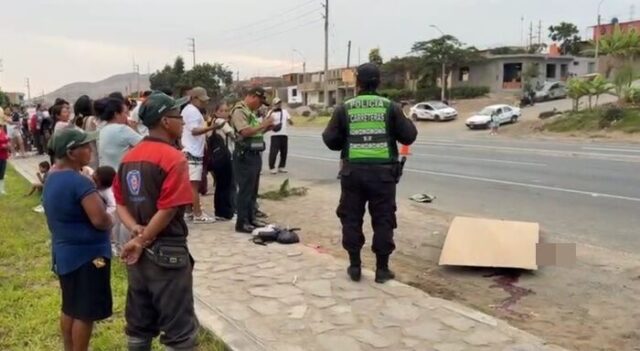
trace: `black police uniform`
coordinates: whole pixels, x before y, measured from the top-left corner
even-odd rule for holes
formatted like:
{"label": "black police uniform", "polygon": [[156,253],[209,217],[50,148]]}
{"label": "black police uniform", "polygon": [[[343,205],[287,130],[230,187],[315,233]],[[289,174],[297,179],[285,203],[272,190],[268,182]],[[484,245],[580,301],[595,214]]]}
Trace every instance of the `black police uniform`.
{"label": "black police uniform", "polygon": [[[360,280],[360,251],[365,242],[362,226],[367,202],[374,232],[372,248],[377,257],[377,271],[384,270],[388,271],[388,258],[395,248],[392,231],[397,227],[396,218],[396,185],[400,175],[400,167],[398,160],[397,142],[407,145],[413,144],[417,136],[417,129],[410,120],[406,118],[399,106],[383,98],[379,99],[388,101],[379,117],[379,123],[384,115],[383,135],[362,137],[369,141],[384,141],[377,144],[367,144],[362,148],[364,156],[372,154],[366,149],[377,145],[381,147],[380,151],[387,158],[387,162],[360,162],[353,154],[355,149],[354,144],[360,137],[353,130],[353,112],[349,107],[353,100],[350,100],[336,108],[331,120],[323,134],[323,139],[328,148],[335,151],[341,151],[341,159],[345,160],[341,172],[341,196],[337,214],[342,224],[343,246],[349,253],[352,267],[358,267],[357,279],[349,270],[353,280]],[[365,100],[377,97],[376,92],[361,92],[355,99],[361,98]],[[365,106],[361,114],[355,114],[357,121],[357,116],[371,118]],[[362,75],[359,71],[359,80]]]}

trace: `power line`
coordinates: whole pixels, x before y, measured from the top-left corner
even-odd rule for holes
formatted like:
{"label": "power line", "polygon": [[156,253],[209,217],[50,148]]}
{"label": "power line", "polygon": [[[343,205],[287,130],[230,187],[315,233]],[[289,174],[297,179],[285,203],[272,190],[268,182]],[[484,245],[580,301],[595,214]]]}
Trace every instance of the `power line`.
{"label": "power line", "polygon": [[257,26],[263,24],[263,22],[271,21],[275,17],[281,17],[282,15],[290,13],[316,2],[316,0],[311,0],[302,4],[289,9],[284,11],[279,12],[276,14],[269,15],[268,17],[239,26],[220,31],[217,33],[224,33],[242,30],[243,31],[249,28]]}
{"label": "power line", "polygon": [[315,21],[309,22],[305,24],[300,25],[278,32],[255,38],[252,39],[248,41],[238,43],[234,45],[228,46],[225,48],[235,48],[263,40],[263,39],[283,34],[302,28],[310,26],[318,23],[322,21],[321,19]]}
{"label": "power line", "polygon": [[[264,34],[266,31],[277,28],[282,27],[282,23],[277,23],[266,27],[255,28],[254,30],[247,32],[246,31],[242,32],[234,33],[229,36],[222,36],[221,39],[224,40],[230,40],[235,38],[242,37],[250,36],[254,34]],[[320,9],[315,7],[313,10],[300,14],[297,18],[292,21],[294,22],[298,22],[306,17],[310,17],[310,15],[317,13]],[[288,24],[292,23],[290,21]]]}

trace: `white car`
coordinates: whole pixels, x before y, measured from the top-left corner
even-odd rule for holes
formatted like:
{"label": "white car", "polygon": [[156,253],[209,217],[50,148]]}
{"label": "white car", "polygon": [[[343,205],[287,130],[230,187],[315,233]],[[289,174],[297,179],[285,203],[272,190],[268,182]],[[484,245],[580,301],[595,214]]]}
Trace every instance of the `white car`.
{"label": "white car", "polygon": [[458,112],[453,108],[441,102],[435,101],[427,102],[419,103],[413,106],[410,110],[410,114],[411,118],[415,121],[422,120],[429,120],[440,121],[451,120],[457,118]]}
{"label": "white car", "polygon": [[492,117],[496,115],[500,124],[511,123],[516,123],[521,116],[521,112],[520,108],[507,105],[493,105],[486,107],[481,111],[466,120],[466,126],[471,129],[484,129],[489,128]]}
{"label": "white car", "polygon": [[563,99],[567,97],[567,89],[565,83],[561,82],[546,82],[541,88],[541,89],[535,92],[535,97],[536,101],[541,102],[551,100],[559,99]]}

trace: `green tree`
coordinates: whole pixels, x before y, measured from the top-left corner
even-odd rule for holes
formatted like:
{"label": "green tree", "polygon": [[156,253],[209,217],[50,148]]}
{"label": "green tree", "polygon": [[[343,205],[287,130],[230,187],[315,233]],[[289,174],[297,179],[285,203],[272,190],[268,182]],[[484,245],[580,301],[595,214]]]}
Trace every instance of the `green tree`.
{"label": "green tree", "polygon": [[395,57],[384,63],[381,67],[381,89],[404,89],[407,75],[415,79],[420,73],[420,58],[415,56],[408,56],[400,58]]}
{"label": "green tree", "polygon": [[626,62],[635,60],[640,54],[640,34],[635,30],[629,30],[625,31],[621,30],[620,26],[616,26],[612,34],[603,37],[599,39],[600,48],[599,50],[601,55],[610,55]]}
{"label": "green tree", "polygon": [[[456,37],[449,35],[445,35],[439,38],[426,41],[415,42],[412,48],[412,52],[420,54],[421,58],[421,74],[424,79],[429,79],[430,85],[435,85],[437,77],[442,76],[443,65],[446,77],[454,66],[460,66],[481,59],[481,55],[476,48],[467,46],[459,41]],[[446,79],[443,86],[446,88]]]}
{"label": "green tree", "polygon": [[223,90],[233,82],[233,73],[220,64],[214,64],[205,63],[197,65],[183,75],[177,84],[178,88],[188,86],[194,87],[197,86],[205,88],[211,97],[221,97],[223,94]]}
{"label": "green tree", "polygon": [[10,100],[7,94],[0,90],[0,107],[3,108],[8,107],[6,106],[10,105]]}
{"label": "green tree", "polygon": [[378,48],[373,48],[375,49],[371,49],[369,53],[369,62],[377,64],[379,66],[381,66],[383,64],[383,60],[380,53],[380,49]]}
{"label": "green tree", "polygon": [[579,35],[579,31],[576,25],[571,23],[566,22],[562,22],[558,25],[549,27],[549,38],[555,42],[560,43],[560,50],[563,55],[579,55],[581,49],[579,44],[582,40]]}
{"label": "green tree", "polygon": [[523,87],[523,91],[528,92],[534,90],[535,82],[539,78],[540,74],[540,65],[537,63],[527,63],[524,70],[522,73],[524,83]]}
{"label": "green tree", "polygon": [[573,111],[578,111],[579,107],[580,99],[588,95],[589,87],[588,82],[582,79],[578,78],[571,78],[567,83],[567,89],[568,97],[572,99],[573,103]]}
{"label": "green tree", "polygon": [[167,65],[163,69],[152,74],[150,78],[151,89],[155,90],[164,89],[168,88],[174,90],[178,87],[178,83],[181,79],[184,74],[185,74],[184,61],[179,55],[174,62],[173,66]]}
{"label": "green tree", "polygon": [[591,100],[595,95],[595,105],[598,106],[599,97],[604,94],[610,92],[613,87],[614,86],[605,79],[605,78],[600,75],[598,75],[587,83],[588,92],[589,100],[589,108],[592,108]]}

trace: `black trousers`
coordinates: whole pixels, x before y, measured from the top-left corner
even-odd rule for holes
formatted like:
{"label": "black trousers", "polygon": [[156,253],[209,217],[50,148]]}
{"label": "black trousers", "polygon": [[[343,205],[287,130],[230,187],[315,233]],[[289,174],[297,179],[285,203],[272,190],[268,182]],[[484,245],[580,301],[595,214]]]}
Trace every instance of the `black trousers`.
{"label": "black trousers", "polygon": [[276,160],[279,152],[280,155],[280,160],[278,168],[285,168],[287,159],[288,147],[288,136],[284,135],[272,135],[271,138],[269,157],[269,167],[271,171],[275,168]]}
{"label": "black trousers", "polygon": [[8,161],[6,160],[1,160],[0,158],[0,180],[4,180],[5,175]]}
{"label": "black trousers", "polygon": [[257,201],[257,196],[259,184],[260,174],[262,163],[261,153],[255,152],[243,152],[236,149],[233,156],[233,170],[238,188],[236,199],[237,213],[236,227],[253,222],[255,219],[255,209]]}
{"label": "black trousers", "polygon": [[230,219],[232,218],[235,212],[234,207],[234,198],[236,195],[236,190],[233,173],[233,166],[231,158],[214,162],[212,171],[214,176],[215,182],[214,204],[215,216]]}
{"label": "black trousers", "polygon": [[377,255],[389,255],[395,250],[395,244],[393,238],[394,230],[397,226],[395,213],[396,209],[396,181],[391,168],[383,166],[355,166],[345,165],[341,171],[341,197],[337,212],[342,225],[342,242],[344,249],[350,252],[360,252],[365,242],[365,237],[363,233],[363,217],[365,213],[365,205],[368,205],[373,231],[372,251]]}
{"label": "black trousers", "polygon": [[145,340],[150,344],[151,339],[159,335],[161,344],[178,349],[192,349],[196,344],[199,325],[194,311],[193,281],[192,277],[193,261],[186,267],[178,269],[169,269],[160,267],[147,258],[143,252],[138,262],[132,266],[128,266],[128,287],[125,313],[126,321],[126,334],[131,338]]}

